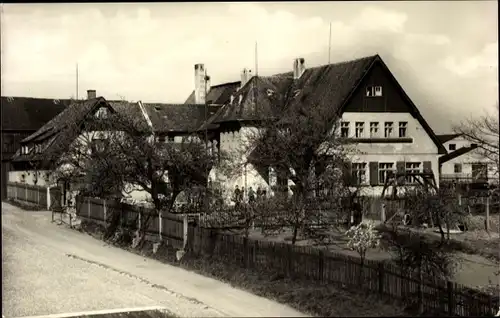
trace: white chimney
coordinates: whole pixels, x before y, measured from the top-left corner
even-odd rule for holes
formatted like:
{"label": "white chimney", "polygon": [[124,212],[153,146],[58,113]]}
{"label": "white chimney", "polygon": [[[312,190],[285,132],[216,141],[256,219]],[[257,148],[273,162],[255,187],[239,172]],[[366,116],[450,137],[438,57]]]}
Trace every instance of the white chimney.
{"label": "white chimney", "polygon": [[293,69],[293,75],[294,79],[298,79],[301,77],[305,70],[305,63],[304,58],[297,58],[294,60]]}
{"label": "white chimney", "polygon": [[241,73],[241,80],[240,89],[245,86],[245,85],[252,77],[252,71],[245,68],[244,68]]}
{"label": "white chimney", "polygon": [[206,100],[206,91],[208,91],[207,84],[205,80],[205,69],[204,64],[195,64],[195,104],[204,104]]}
{"label": "white chimney", "polygon": [[96,90],[87,90],[87,99],[94,99],[98,96],[96,94]]}

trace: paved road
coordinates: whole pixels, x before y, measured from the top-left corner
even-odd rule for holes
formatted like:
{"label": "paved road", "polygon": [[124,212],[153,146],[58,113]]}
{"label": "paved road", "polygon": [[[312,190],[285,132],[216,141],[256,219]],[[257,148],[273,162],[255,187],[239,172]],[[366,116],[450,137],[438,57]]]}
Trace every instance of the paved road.
{"label": "paved road", "polygon": [[6,203],[2,203],[2,275],[2,314],[8,317],[15,317],[111,309],[156,306],[166,307],[176,315],[193,317],[250,316],[304,317],[305,315],[286,306],[232,287],[227,284],[172,266],[138,256],[108,245],[87,235],[50,222],[50,212],[32,212],[24,211]]}

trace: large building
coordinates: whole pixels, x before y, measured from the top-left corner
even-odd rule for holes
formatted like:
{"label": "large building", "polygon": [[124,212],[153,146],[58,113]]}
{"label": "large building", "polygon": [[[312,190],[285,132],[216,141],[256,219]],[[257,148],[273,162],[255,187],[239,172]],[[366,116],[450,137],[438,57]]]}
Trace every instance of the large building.
{"label": "large building", "polygon": [[[323,115],[321,120],[330,121],[338,116],[342,117],[340,133],[354,144],[359,151],[352,158],[351,173],[355,176],[365,195],[380,195],[388,174],[393,171],[430,172],[438,179],[439,171],[439,157],[447,153],[441,142],[378,54],[353,60],[315,67],[307,68],[304,59],[295,59],[289,72],[270,76],[253,76],[249,70],[243,70],[240,81],[212,86],[203,64],[196,64],[194,70],[194,90],[184,104],[152,104],[137,102],[134,107],[154,134],[166,142],[174,142],[187,133],[204,130],[210,142],[224,151],[234,151],[242,148],[251,132],[257,129],[259,121],[264,120],[263,115],[272,113],[281,116],[293,114],[305,107],[314,107]],[[30,149],[36,149],[35,143],[52,138],[63,131],[65,113],[70,114],[69,109],[22,142],[21,151],[15,156],[19,171],[30,169],[26,163],[32,161]],[[256,164],[248,164],[240,172],[223,182],[225,188],[231,192],[236,185],[247,188],[271,188],[276,179],[270,177],[273,169],[264,169]],[[82,105],[73,106],[83,113],[94,114],[102,105],[113,108],[113,102],[89,97]],[[13,173],[12,178],[16,180],[20,177]],[[290,184],[290,179],[284,182]]]}

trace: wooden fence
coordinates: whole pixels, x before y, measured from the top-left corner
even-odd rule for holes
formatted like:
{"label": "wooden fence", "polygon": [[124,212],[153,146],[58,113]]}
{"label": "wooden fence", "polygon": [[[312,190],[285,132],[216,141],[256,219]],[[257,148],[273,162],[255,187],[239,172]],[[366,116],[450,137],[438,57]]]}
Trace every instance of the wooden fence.
{"label": "wooden fence", "polygon": [[32,185],[29,185],[25,183],[7,182],[7,198],[15,200],[32,204],[37,207],[48,210],[56,209],[61,206],[62,202],[61,203],[62,198],[61,191],[59,187],[48,187]]}
{"label": "wooden fence", "polygon": [[148,237],[154,239],[154,238],[170,240],[174,244],[178,244],[187,240],[184,233],[187,233],[187,225],[188,219],[187,215],[180,215],[165,213],[159,215],[149,208],[139,207],[124,203],[96,198],[82,197],[77,197],[76,202],[76,213],[78,217],[106,226],[110,224],[112,217],[117,217],[120,225],[128,227],[135,227],[140,226],[141,222],[145,222],[149,218],[147,233]]}
{"label": "wooden fence", "polygon": [[[160,218],[155,213],[148,229],[149,234],[167,239],[187,242],[186,248],[195,255],[209,255],[229,264],[285,276],[295,278],[305,278],[347,286],[383,295],[406,302],[417,302],[423,294],[421,301],[426,310],[461,316],[477,316],[495,313],[499,305],[499,299],[464,286],[450,282],[427,279],[421,283],[415,277],[410,277],[393,264],[367,260],[362,267],[359,259],[311,247],[293,246],[289,244],[255,240],[228,234],[223,234],[216,230],[203,228],[187,222],[187,215],[164,215]],[[109,221],[110,209],[120,213],[120,219],[123,225],[129,222],[138,222],[152,212],[148,209],[91,198],[78,198],[77,203],[77,213],[80,217],[100,223]],[[420,285],[423,293],[418,293]]]}
{"label": "wooden fence", "polygon": [[352,287],[398,299],[407,303],[411,302],[416,303],[419,299],[419,285],[422,285],[423,297],[422,302],[425,310],[461,316],[473,316],[490,315],[498,310],[499,303],[498,297],[494,297],[455,283],[430,279],[420,284],[418,279],[409,276],[404,273],[396,266],[389,263],[366,260],[362,267],[359,259],[311,247],[295,246],[285,243],[280,243],[248,239],[238,236],[218,233],[214,230],[205,229],[198,227],[190,226],[188,236],[188,248],[196,255],[202,254],[209,255],[238,266],[255,269],[294,278],[305,278]]}

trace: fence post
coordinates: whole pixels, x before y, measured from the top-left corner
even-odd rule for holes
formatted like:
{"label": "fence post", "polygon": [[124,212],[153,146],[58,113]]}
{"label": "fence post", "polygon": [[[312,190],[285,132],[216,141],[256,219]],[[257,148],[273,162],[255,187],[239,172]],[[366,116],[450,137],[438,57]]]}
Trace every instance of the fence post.
{"label": "fence post", "polygon": [[319,254],[318,278],[321,282],[323,280],[324,274],[324,262],[325,258],[324,251],[320,249]]}
{"label": "fence post", "polygon": [[47,189],[47,210],[50,210],[51,201],[50,192],[50,186],[48,186]]}
{"label": "fence post", "polygon": [[383,263],[379,263],[378,266],[378,291],[381,295],[382,294],[384,293],[384,289],[385,271],[384,265]]}
{"label": "fence post", "polygon": [[24,201],[28,201],[28,192],[27,183],[25,183],[25,196]]}
{"label": "fence post", "polygon": [[184,214],[183,223],[183,250],[185,250],[187,242],[188,236],[188,218],[187,214]]}
{"label": "fence post", "polygon": [[486,197],[486,218],[485,223],[486,221],[485,227],[485,229],[488,233],[490,229],[490,223],[489,225],[490,217],[490,196]]}
{"label": "fence post", "polygon": [[158,216],[159,224],[159,238],[161,242],[162,239],[162,214],[160,211]]}
{"label": "fence post", "polygon": [[449,281],[447,281],[447,285],[448,301],[448,314],[453,317],[455,309],[454,292],[453,283]]}
{"label": "fence post", "polygon": [[292,275],[292,246],[289,244],[287,244],[287,273],[290,278]]}
{"label": "fence post", "polygon": [[103,200],[103,206],[104,218],[104,222],[107,223],[107,208],[106,201],[105,199],[101,199]]}
{"label": "fence post", "polygon": [[37,189],[37,205],[40,206],[40,189]]}
{"label": "fence post", "polygon": [[90,220],[91,208],[90,197],[88,197],[87,200],[88,206],[88,210],[87,208],[88,212],[88,217]]}
{"label": "fence post", "polygon": [[248,247],[249,242],[247,237],[244,237],[243,240],[244,260],[244,264],[245,268],[249,268],[250,263],[249,246]]}

